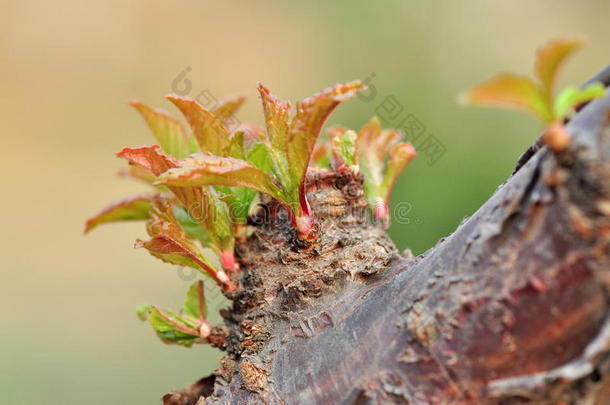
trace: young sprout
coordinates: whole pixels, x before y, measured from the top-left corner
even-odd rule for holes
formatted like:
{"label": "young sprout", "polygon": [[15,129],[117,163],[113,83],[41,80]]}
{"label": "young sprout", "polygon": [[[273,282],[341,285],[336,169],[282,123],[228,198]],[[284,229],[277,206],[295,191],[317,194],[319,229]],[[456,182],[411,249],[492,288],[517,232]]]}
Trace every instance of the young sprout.
{"label": "young sprout", "polygon": [[605,87],[600,83],[593,83],[581,89],[573,87],[566,88],[555,98],[555,82],[560,67],[574,52],[583,46],[583,40],[578,38],[560,38],[550,42],[538,50],[534,69],[535,79],[508,73],[501,74],[474,87],[460,96],[460,103],[469,105],[492,106],[521,109],[530,113],[541,119],[546,124],[542,139],[550,149],[557,152],[565,150],[570,144],[569,135],[563,124],[574,112],[576,107],[593,99],[601,97],[605,94]]}
{"label": "young sprout", "polygon": [[179,97],[169,97],[184,113],[188,106],[190,114],[185,113],[192,125],[197,122],[201,133],[206,129],[207,138],[214,138],[213,147],[208,154],[199,154],[180,161],[178,168],[170,168],[160,176],[156,184],[170,187],[221,186],[233,188],[246,188],[267,194],[282,204],[288,212],[292,223],[301,239],[311,240],[316,238],[313,214],[306,197],[305,182],[306,173],[315,144],[325,120],[341,102],[351,97],[364,87],[361,82],[356,81],[329,88],[314,96],[298,103],[294,117],[290,121],[291,109],[289,104],[273,96],[265,86],[259,84],[258,89],[262,99],[267,129],[266,133],[261,134],[260,163],[241,157],[242,151],[235,147],[236,152],[231,152],[230,143],[220,141],[224,136],[222,129],[202,116],[198,116],[197,121],[191,115],[192,105],[187,106]]}
{"label": "young sprout", "polygon": [[[229,131],[225,124],[243,102],[243,98],[234,99],[210,113],[196,101],[192,99],[168,94],[167,98],[178,107],[189,123],[200,147],[200,153],[182,161],[180,166],[196,165],[199,156],[207,156],[211,155],[237,159],[248,162],[255,167],[264,171],[269,170],[269,159],[264,145],[254,139],[260,131],[255,125],[245,125],[238,128],[233,132]],[[256,190],[222,184],[214,184],[215,188],[222,194],[223,201],[228,205],[230,218],[233,224],[235,237],[240,240],[244,240],[246,236],[247,219],[251,208],[257,196]]]}
{"label": "young sprout", "polygon": [[347,130],[341,134],[337,131],[329,131],[330,140],[332,153],[336,171],[341,171],[348,170],[355,174],[359,174],[359,165],[357,155],[357,140],[358,136],[356,132],[352,130]]}
{"label": "young sprout", "polygon": [[[183,113],[193,133],[187,134],[180,123],[167,114],[136,101],[129,102],[142,116],[151,130],[158,144],[120,150],[116,155],[129,161],[129,167],[120,174],[142,181],[154,188],[155,193],[130,197],[113,203],[86,222],[85,233],[106,222],[145,220],[149,240],[136,240],[135,247],[147,249],[150,254],[167,263],[194,268],[213,279],[225,292],[234,292],[237,288],[226,272],[239,269],[234,254],[235,240],[245,240],[247,221],[260,191],[277,200],[287,211],[298,236],[303,240],[312,240],[318,237],[312,211],[306,196],[306,173],[310,163],[328,166],[339,172],[363,173],[366,194],[373,208],[376,219],[387,221],[389,194],[399,174],[415,155],[412,145],[399,142],[400,134],[395,131],[382,131],[378,121],[374,120],[358,133],[338,127],[330,128],[328,141],[315,147],[321,129],[328,116],[339,104],[365,88],[360,81],[328,88],[310,98],[297,103],[294,117],[288,103],[276,98],[262,85],[258,86],[266,122],[266,131],[250,124],[242,125],[233,130],[227,129],[244,98],[231,99],[210,112],[192,99],[171,95],[166,97]],[[154,305],[143,306],[139,312],[141,318],[149,320],[153,328],[164,342],[187,346],[208,340],[213,329],[206,320],[202,281],[191,285],[182,312],[165,311]],[[218,255],[222,268],[218,269],[202,252],[202,247],[209,247]]]}
{"label": "young sprout", "polygon": [[137,313],[141,320],[148,320],[151,326],[158,336],[164,343],[173,344],[189,347],[196,343],[206,343],[206,339],[210,336],[213,327],[206,321],[207,311],[205,301],[203,283],[202,281],[198,281],[191,285],[187,293],[186,298],[181,311],[177,312],[162,309],[154,305],[144,305],[138,308]]}
{"label": "young sprout", "polygon": [[372,118],[370,122],[362,127],[358,134],[356,149],[358,153],[359,166],[364,176],[364,182],[365,194],[372,210],[374,219],[381,222],[387,227],[389,223],[389,200],[391,192],[400,174],[416,155],[414,147],[409,143],[400,141],[403,134],[395,130],[382,130],[380,122],[377,118]]}
{"label": "young sprout", "polygon": [[[157,191],[173,193],[179,203],[174,207],[181,226],[188,228],[188,234],[212,249],[217,254],[224,269],[231,271],[239,269],[234,254],[235,234],[234,221],[231,215],[232,210],[223,199],[224,193],[209,187],[174,188],[157,187]],[[121,175],[135,178],[152,185],[157,180],[157,176],[171,167],[177,167],[176,161],[200,150],[204,138],[201,132],[194,131],[193,136],[187,135],[181,124],[166,113],[149,107],[137,100],[129,103],[142,115],[160,146],[154,146],[138,148],[126,148],[117,154],[130,162],[129,168],[121,172]],[[148,219],[146,197],[133,197],[115,203],[88,221],[86,227],[86,232],[103,223],[125,220]],[[218,128],[224,129],[224,123],[243,102],[244,98],[236,98],[223,103],[212,113],[205,111]],[[227,130],[226,139],[230,138]]]}
{"label": "young sprout", "polygon": [[112,203],[95,216],[87,220],[85,226],[85,233],[89,232],[96,227],[102,224],[123,221],[139,221],[149,219],[150,203],[151,195],[136,195]]}

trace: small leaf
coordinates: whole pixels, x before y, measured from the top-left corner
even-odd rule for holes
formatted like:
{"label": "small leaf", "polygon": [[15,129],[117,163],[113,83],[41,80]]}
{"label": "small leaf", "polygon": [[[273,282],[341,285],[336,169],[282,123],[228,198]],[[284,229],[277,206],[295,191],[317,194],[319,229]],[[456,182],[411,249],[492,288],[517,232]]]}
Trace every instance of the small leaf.
{"label": "small leaf", "polygon": [[206,310],[203,283],[202,281],[197,281],[191,285],[187,293],[182,309],[181,313],[161,309],[154,305],[143,305],[138,307],[136,312],[139,318],[144,321],[148,319],[151,325],[158,335],[165,343],[176,344],[189,347],[194,343],[205,343],[204,339],[209,336],[211,330],[211,326],[206,320]]}
{"label": "small leaf", "polygon": [[136,314],[139,319],[143,321],[147,320],[150,313],[151,305],[147,304],[142,304],[144,305],[139,305],[136,309]]}
{"label": "small leaf", "polygon": [[186,156],[191,153],[189,146],[189,140],[183,129],[181,124],[166,113],[160,110],[156,110],[138,101],[130,101],[129,104],[135,108],[142,116],[148,125],[156,139],[165,153],[177,158],[181,158]]}
{"label": "small leaf", "polygon": [[85,233],[89,232],[96,227],[102,224],[106,223],[124,221],[132,221],[145,220],[149,218],[150,202],[150,196],[133,196],[114,202],[99,213],[86,221],[85,228]]}
{"label": "small leaf", "polygon": [[247,154],[246,160],[251,163],[257,168],[267,173],[271,170],[272,166],[272,162],[267,145],[261,143],[257,143],[252,146]]}
{"label": "small leaf", "polygon": [[229,132],[220,119],[208,111],[195,100],[174,95],[165,96],[179,108],[189,123],[193,131],[194,136],[199,144],[201,151],[216,155],[223,156],[229,144]]}
{"label": "small leaf", "polygon": [[549,123],[552,119],[552,113],[551,108],[535,84],[528,78],[511,74],[502,74],[493,78],[474,87],[461,95],[460,102],[464,104],[483,106],[492,106],[522,109],[531,113]]}
{"label": "small leaf", "polygon": [[173,186],[190,186],[209,185],[235,187],[245,187],[265,193],[283,202],[284,198],[280,189],[274,184],[270,176],[250,163],[238,159],[199,154],[188,161],[189,166],[171,169],[161,175],[155,184]]}
{"label": "small leaf", "polygon": [[138,240],[135,245],[136,248],[145,248],[154,256],[167,263],[194,268],[201,271],[202,270],[210,274],[215,275],[215,271],[211,269],[211,265],[205,263],[198,253],[195,253],[193,247],[179,241],[167,234],[160,232],[151,239],[147,241]]}
{"label": "small leaf", "polygon": [[536,54],[535,71],[536,75],[540,81],[541,85],[541,90],[549,105],[552,100],[554,86],[559,68],[572,54],[583,46],[584,42],[582,38],[560,38],[551,41],[547,44],[539,49]]}
{"label": "small leaf", "polygon": [[284,190],[296,190],[297,184],[292,176],[286,154],[289,132],[289,120],[291,112],[291,108],[290,104],[272,95],[266,87],[259,83],[257,88],[261,97],[266,124],[267,134],[262,140],[267,146],[270,159],[272,163],[271,168],[274,175],[282,186]]}
{"label": "small leaf", "polygon": [[287,145],[287,157],[294,182],[299,185],[303,184],[307,167],[317,139],[324,123],[332,111],[342,102],[354,96],[357,92],[365,89],[365,86],[359,81],[354,81],[349,83],[328,88],[313,96],[298,103],[296,114],[290,126],[290,130]]}
{"label": "small leaf", "polygon": [[207,311],[206,307],[204,294],[203,281],[199,280],[191,285],[187,293],[183,306],[182,312],[186,315],[198,320],[203,321],[206,319]]}
{"label": "small leaf", "polygon": [[357,152],[356,146],[357,140],[357,133],[351,130],[347,130],[341,135],[336,135],[331,138],[332,149],[334,158],[337,164],[339,170],[342,166],[348,168],[355,173],[359,171],[356,154]]}
{"label": "small leaf", "polygon": [[227,290],[233,290],[234,288],[225,273],[216,269],[205,257],[188,237],[184,231],[178,224],[173,212],[173,207],[170,200],[160,197],[152,199],[150,215],[152,217],[147,224],[147,230],[152,239],[147,241],[137,240],[135,246],[137,248],[146,248],[150,254],[167,263],[195,268],[201,272],[210,276]]}
{"label": "small leaf", "polygon": [[210,238],[208,234],[204,231],[199,223],[195,221],[189,213],[182,207],[175,206],[174,209],[174,214],[178,222],[182,228],[189,237],[200,241],[203,243],[210,243]]}
{"label": "small leaf", "polygon": [[[158,176],[171,168],[179,167],[177,161],[164,153],[163,153],[158,145],[153,145],[136,148],[125,148],[116,154],[117,156],[128,160],[130,164],[140,166],[154,175]],[[176,196],[183,206],[189,209],[189,213],[193,215],[192,208],[198,208],[205,211],[205,207],[202,206],[201,201],[205,201],[202,197],[202,190],[198,189],[191,189],[169,188]],[[199,218],[198,213],[195,217]]]}
{"label": "small leaf", "polygon": [[[235,187],[231,187],[227,193],[227,201],[231,209],[231,213],[235,223],[238,227],[241,225],[245,226],[252,206],[258,194],[257,191],[249,188]],[[272,162],[266,145],[262,143],[256,143],[251,148],[247,154],[246,160],[257,168],[266,173],[271,171]]]}
{"label": "small leaf", "polygon": [[380,150],[375,147],[376,140],[381,137],[383,132],[380,121],[377,117],[373,117],[369,122],[362,127],[358,133],[357,146],[357,150],[360,155],[359,160],[361,169],[364,175],[365,183],[374,183],[378,185],[382,182],[383,161],[387,158],[388,151],[384,149]]}
{"label": "small leaf", "polygon": [[153,145],[151,146],[147,146],[136,148],[125,148],[116,154],[117,156],[128,160],[131,164],[135,164],[144,167],[156,176],[157,176],[171,168],[178,167],[177,161],[163,153],[158,145]]}
{"label": "small leaf", "polygon": [[411,162],[416,155],[414,147],[409,143],[400,143],[393,146],[390,150],[390,159],[388,163],[381,187],[381,192],[384,197],[385,203],[388,204],[390,194],[399,176],[407,165]]}
{"label": "small leaf", "polygon": [[229,144],[226,151],[227,156],[239,159],[245,159],[245,131],[237,131],[232,134],[229,140]]}
{"label": "small leaf", "polygon": [[377,118],[372,118],[370,122],[363,126],[358,134],[357,144],[360,168],[364,176],[364,191],[375,219],[383,221],[385,225],[389,224],[389,213],[388,202],[393,187],[398,177],[404,168],[415,156],[415,151],[412,145],[408,143],[398,143],[403,134],[395,130],[382,130],[380,123]]}
{"label": "small leaf", "polygon": [[150,306],[148,316],[150,324],[160,338],[164,343],[182,345],[180,346],[190,347],[200,339],[198,331],[186,325],[183,319],[178,315],[169,311],[163,312],[158,308],[154,306]]}
{"label": "small leaf", "polygon": [[288,138],[289,126],[288,122],[290,117],[291,108],[289,103],[283,101],[271,94],[268,88],[259,83],[257,87],[261,97],[267,130],[267,135],[273,149],[285,151]]}
{"label": "small leaf", "polygon": [[606,91],[605,86],[601,83],[592,83],[582,89],[579,89],[575,87],[569,87],[563,90],[558,96],[555,102],[554,113],[558,121],[571,116],[575,108],[581,104],[592,100],[596,98],[600,98],[604,96]]}

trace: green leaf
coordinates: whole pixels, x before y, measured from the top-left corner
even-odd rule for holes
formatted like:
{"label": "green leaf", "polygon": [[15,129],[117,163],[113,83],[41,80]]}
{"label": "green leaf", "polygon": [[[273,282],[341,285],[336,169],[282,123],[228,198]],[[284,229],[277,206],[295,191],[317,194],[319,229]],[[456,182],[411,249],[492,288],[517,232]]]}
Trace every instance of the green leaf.
{"label": "green leaf", "polygon": [[194,343],[203,343],[205,338],[210,334],[211,326],[206,320],[206,309],[204,293],[203,282],[200,280],[191,285],[187,293],[182,309],[181,313],[161,309],[154,305],[142,305],[137,308],[136,312],[139,318],[144,321],[148,320],[151,325],[157,334],[165,343],[176,344],[189,347]]}
{"label": "green leaf", "polygon": [[179,315],[170,311],[164,312],[154,306],[150,306],[148,315],[149,323],[163,342],[169,344],[175,344],[187,347],[190,347],[200,339],[199,332],[196,330],[186,325],[186,321]]}
{"label": "green leaf", "polygon": [[103,209],[101,212],[87,220],[85,226],[85,233],[89,232],[96,227],[102,224],[107,223],[123,221],[134,221],[145,220],[149,218],[150,202],[150,196],[133,196],[115,202]]}
{"label": "green leaf", "polygon": [[183,129],[181,124],[166,113],[160,110],[156,110],[138,101],[130,101],[129,104],[135,108],[142,116],[148,125],[156,139],[165,153],[177,158],[181,158],[186,156],[191,153],[189,145],[189,140]]}
{"label": "green leaf", "polygon": [[228,156],[239,159],[245,159],[245,131],[237,131],[233,133],[229,140],[229,144],[226,151]]}
{"label": "green leaf", "polygon": [[536,84],[526,77],[509,74],[501,74],[487,81],[477,85],[461,95],[460,102],[464,104],[483,106],[490,106],[521,109],[530,112],[544,121],[549,123],[553,119],[551,107],[542,94]]}
{"label": "green leaf", "polygon": [[357,151],[356,145],[357,143],[357,135],[355,131],[349,130],[340,135],[336,134],[331,138],[331,142],[333,154],[335,160],[338,168],[346,167],[355,173],[357,173],[359,169],[356,155]]}
{"label": "green leaf", "polygon": [[[232,218],[236,226],[245,226],[252,206],[258,194],[257,190],[241,187],[228,187],[218,186],[215,188],[221,190],[224,194],[223,200],[229,205]],[[271,169],[271,163],[267,147],[264,143],[255,143],[248,152],[246,160],[257,168],[268,174]]]}
{"label": "green leaf", "polygon": [[199,144],[201,151],[221,156],[223,156],[229,144],[229,132],[223,123],[223,121],[208,111],[195,100],[174,95],[165,96],[179,108],[191,126],[194,136]]}
{"label": "green leaf", "polygon": [[209,235],[204,231],[199,223],[195,221],[192,217],[183,207],[179,206],[174,206],[174,214],[178,222],[182,228],[189,237],[193,239],[199,240],[203,243],[209,243],[210,239]]}
{"label": "green leaf", "polygon": [[606,91],[605,86],[601,83],[592,83],[582,89],[579,89],[575,87],[569,87],[563,90],[558,96],[555,102],[554,109],[554,114],[558,121],[569,117],[573,114],[575,108],[581,104],[592,100],[596,98],[600,98],[604,96]]}
{"label": "green leaf", "polygon": [[207,311],[205,302],[203,281],[199,280],[190,286],[185,299],[183,306],[182,312],[186,315],[198,320],[203,321],[205,320],[207,315]]}
{"label": "green leaf", "polygon": [[257,168],[267,173],[272,169],[272,162],[267,145],[260,143],[255,143],[250,149],[247,154],[246,160],[251,163]]}
{"label": "green leaf", "polygon": [[136,309],[136,314],[139,319],[143,321],[147,321],[150,311],[151,305],[149,304],[141,304],[143,305],[139,305]]}

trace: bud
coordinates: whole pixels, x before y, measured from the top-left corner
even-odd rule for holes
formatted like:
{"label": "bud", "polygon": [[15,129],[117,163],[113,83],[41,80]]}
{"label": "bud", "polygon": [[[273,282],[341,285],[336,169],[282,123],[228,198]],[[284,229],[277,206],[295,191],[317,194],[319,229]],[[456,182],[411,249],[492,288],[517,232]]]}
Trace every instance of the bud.
{"label": "bud", "polygon": [[384,222],[388,219],[389,215],[389,209],[387,204],[384,200],[384,199],[380,197],[375,200],[375,201],[373,213],[374,213],[374,219],[378,221],[384,221]]}
{"label": "bud", "polygon": [[311,216],[303,215],[305,216],[300,216],[295,218],[296,226],[297,230],[302,237],[308,238],[311,232],[313,224],[313,219]]}
{"label": "bud", "polygon": [[199,329],[199,335],[203,338],[207,338],[211,333],[211,328],[210,324],[205,321],[203,321]]}
{"label": "bud", "polygon": [[237,262],[235,261],[235,257],[233,251],[231,250],[220,252],[219,259],[222,267],[226,270],[231,271],[235,271],[239,270],[239,266]]}
{"label": "bud", "polygon": [[548,148],[555,152],[560,152],[565,150],[569,147],[570,143],[570,136],[564,125],[560,123],[555,122],[548,125],[545,131],[544,131],[542,139],[544,144],[548,146]]}

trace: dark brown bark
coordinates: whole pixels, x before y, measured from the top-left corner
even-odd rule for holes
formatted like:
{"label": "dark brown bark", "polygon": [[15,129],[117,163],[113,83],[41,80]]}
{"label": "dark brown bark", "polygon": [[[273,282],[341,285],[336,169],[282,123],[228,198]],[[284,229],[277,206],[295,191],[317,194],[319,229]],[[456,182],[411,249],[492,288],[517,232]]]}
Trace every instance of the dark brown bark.
{"label": "dark brown bark", "polygon": [[367,221],[359,180],[346,175],[314,173],[310,194],[320,226],[320,240],[313,246],[298,246],[280,210],[274,212],[272,203],[268,205],[269,218],[240,249],[242,291],[232,297],[235,306],[224,314],[230,332],[222,367],[216,372],[214,391],[202,393],[200,404],[365,404],[390,403],[521,404],[610,404],[610,316],[609,311],[610,261],[610,96],[586,105],[568,125],[573,140],[569,151],[555,155],[542,147],[471,217],[463,222],[453,234],[419,257],[399,257],[383,230]]}

